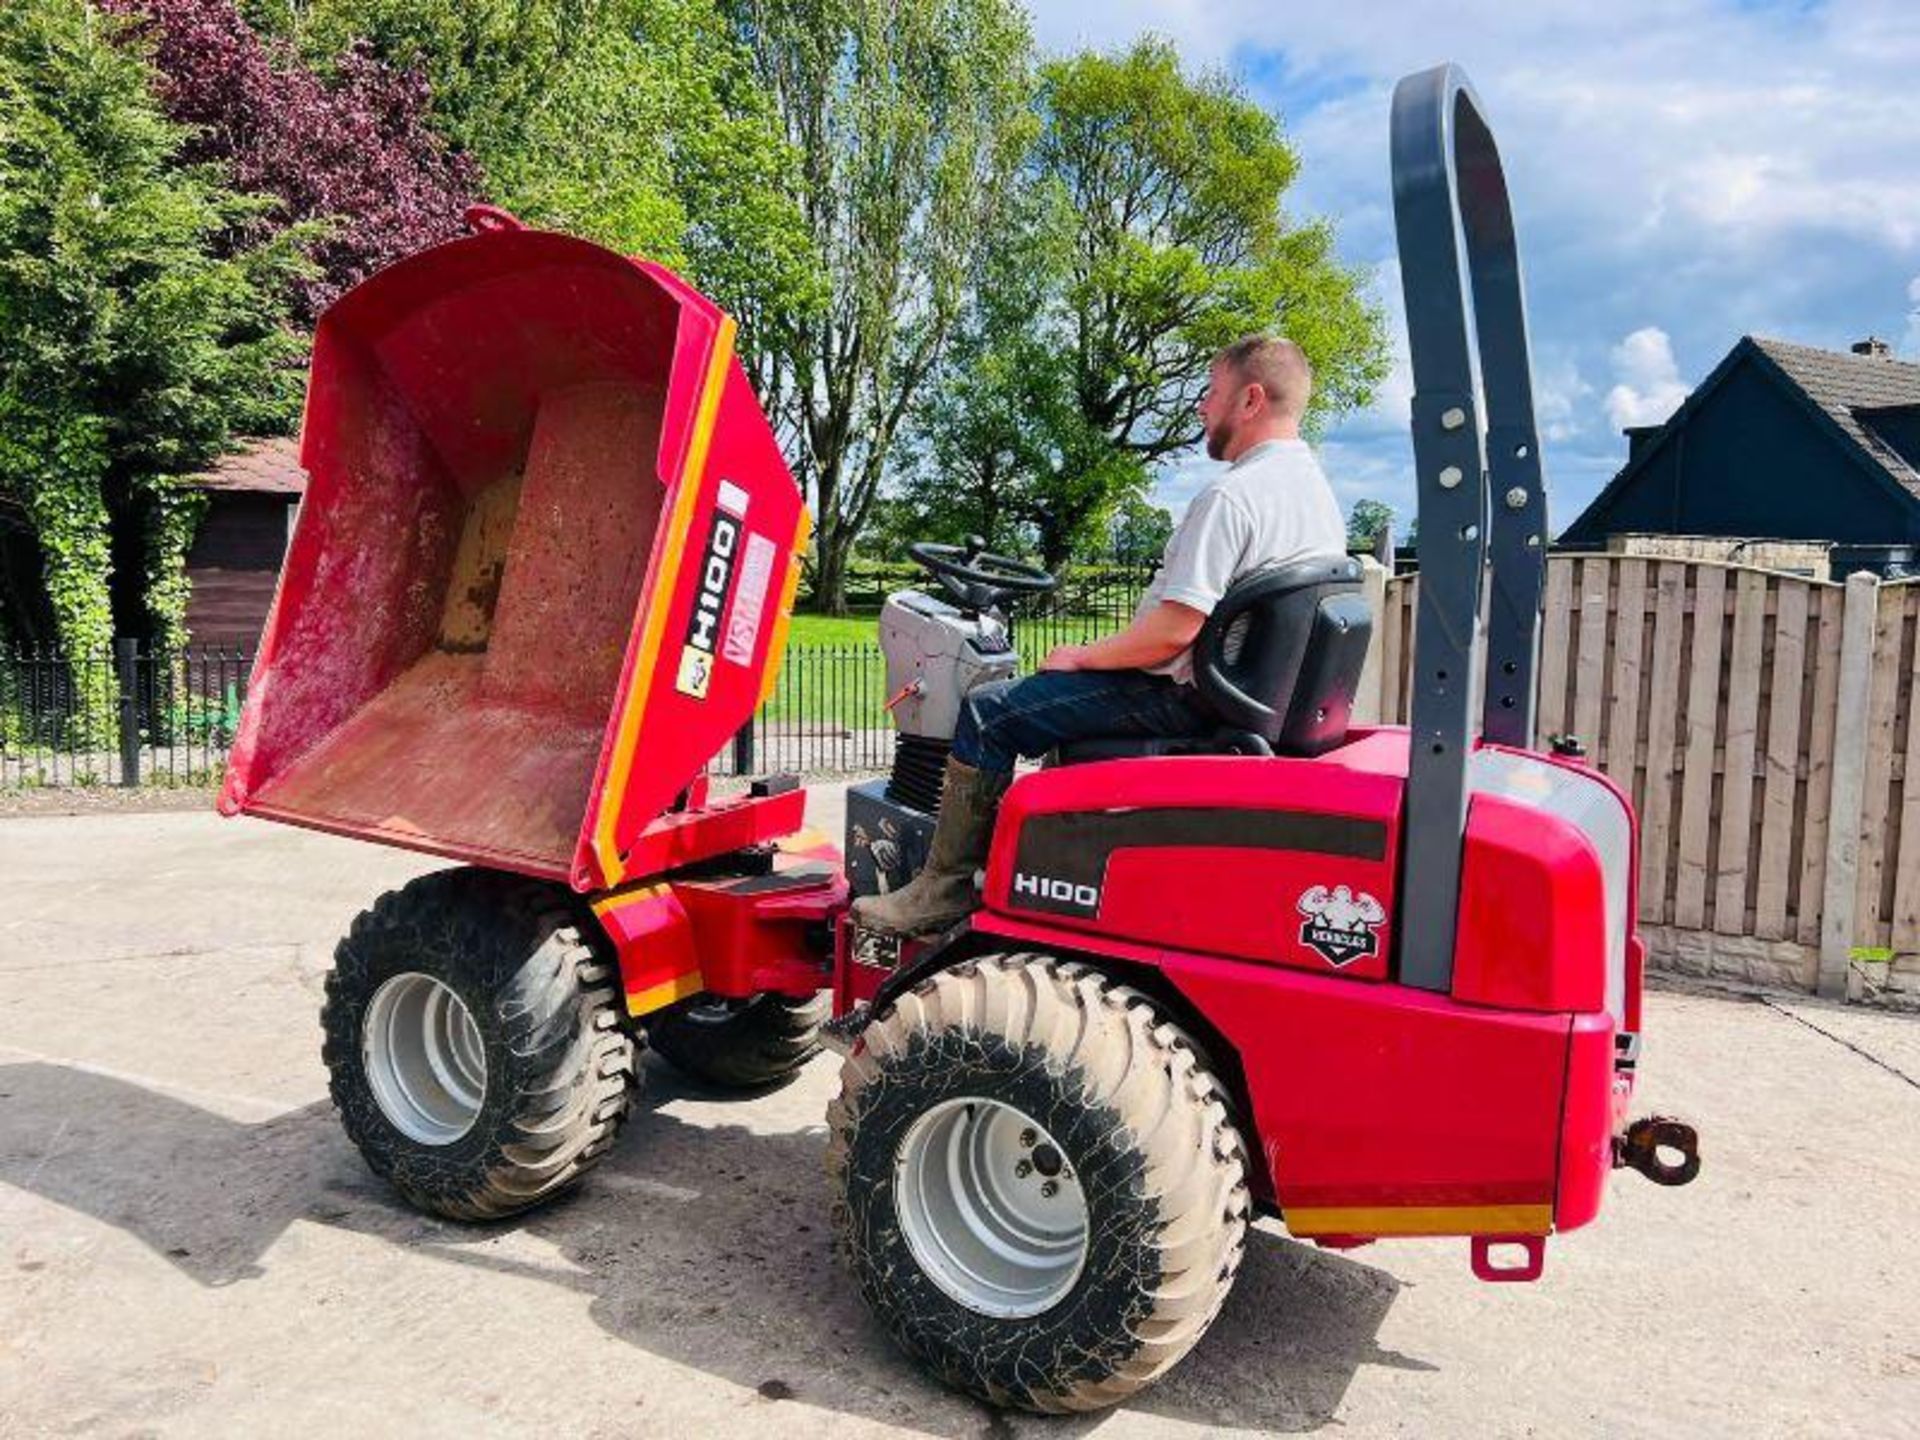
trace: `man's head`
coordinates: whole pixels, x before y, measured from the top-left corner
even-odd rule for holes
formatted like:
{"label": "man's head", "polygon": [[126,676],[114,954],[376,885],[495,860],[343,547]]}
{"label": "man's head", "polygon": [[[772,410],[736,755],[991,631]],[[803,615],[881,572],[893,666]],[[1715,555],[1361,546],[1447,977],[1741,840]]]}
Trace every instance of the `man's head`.
{"label": "man's head", "polygon": [[1272,439],[1296,438],[1311,395],[1312,371],[1305,354],[1295,342],[1274,336],[1253,334],[1223,349],[1213,361],[1209,387],[1199,406],[1209,458],[1232,461],[1253,446]]}

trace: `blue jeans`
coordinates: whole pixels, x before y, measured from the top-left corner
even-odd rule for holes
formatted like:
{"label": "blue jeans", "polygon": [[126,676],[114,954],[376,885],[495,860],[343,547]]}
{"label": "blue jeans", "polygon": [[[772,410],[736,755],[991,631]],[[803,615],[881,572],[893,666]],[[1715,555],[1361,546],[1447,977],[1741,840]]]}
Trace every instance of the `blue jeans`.
{"label": "blue jeans", "polygon": [[1065,741],[1107,736],[1182,737],[1207,733],[1219,725],[1202,707],[1191,686],[1139,670],[1043,672],[977,687],[964,697],[951,753],[963,763],[986,772],[1011,773],[1018,757],[1037,758]]}

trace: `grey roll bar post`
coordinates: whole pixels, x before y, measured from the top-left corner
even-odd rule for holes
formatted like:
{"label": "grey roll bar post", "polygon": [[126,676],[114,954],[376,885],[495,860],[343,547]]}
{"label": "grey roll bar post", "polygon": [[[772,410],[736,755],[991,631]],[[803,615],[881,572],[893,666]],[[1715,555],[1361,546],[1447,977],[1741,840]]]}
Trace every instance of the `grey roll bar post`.
{"label": "grey roll bar post", "polygon": [[[1414,635],[1411,752],[1402,847],[1400,980],[1409,986],[1443,992],[1450,989],[1474,725],[1473,684],[1485,643],[1484,733],[1489,741],[1528,747],[1532,742],[1547,525],[1519,259],[1506,183],[1494,137],[1472,87],[1457,66],[1445,65],[1401,79],[1393,96],[1391,130],[1393,197],[1414,383],[1412,421],[1419,519],[1419,596]],[[1483,643],[1482,598],[1491,590],[1491,616]],[[1485,395],[1487,414],[1483,430],[1476,393]]]}

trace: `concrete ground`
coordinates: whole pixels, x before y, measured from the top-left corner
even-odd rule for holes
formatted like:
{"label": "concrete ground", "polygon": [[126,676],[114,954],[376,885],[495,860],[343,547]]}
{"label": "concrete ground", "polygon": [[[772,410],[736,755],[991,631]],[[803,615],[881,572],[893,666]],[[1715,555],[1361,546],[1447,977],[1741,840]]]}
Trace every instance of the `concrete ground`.
{"label": "concrete ground", "polygon": [[[0,1435],[709,1435],[765,1426],[799,1435],[1106,1436],[1338,1429],[1348,1435],[1920,1435],[1920,1021],[1802,1004],[1664,992],[1650,996],[1643,1106],[1689,1116],[1703,1132],[1704,1175],[1687,1191],[1618,1176],[1600,1224],[1553,1243],[1542,1284],[1490,1287],[1470,1278],[1464,1241],[1401,1242],[1335,1255],[1259,1227],[1228,1310],[1169,1380],[1124,1409],[1068,1423],[998,1415],[944,1391],[895,1355],[843,1282],[826,1240],[821,1118],[836,1072],[823,1058],[785,1092],[745,1101],[703,1095],[650,1064],[647,1099],[616,1151],[576,1197],[515,1224],[467,1229],[400,1207],[342,1137],[325,1097],[315,1017],[333,939],[374,895],[426,866],[404,854],[206,813],[0,819]],[[837,830],[834,795],[817,817]]]}

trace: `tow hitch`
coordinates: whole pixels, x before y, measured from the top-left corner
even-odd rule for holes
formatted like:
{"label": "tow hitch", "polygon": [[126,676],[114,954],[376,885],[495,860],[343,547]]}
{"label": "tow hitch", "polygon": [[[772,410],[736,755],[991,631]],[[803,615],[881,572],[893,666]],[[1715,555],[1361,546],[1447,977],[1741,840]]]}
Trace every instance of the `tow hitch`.
{"label": "tow hitch", "polygon": [[[1672,1118],[1655,1116],[1632,1122],[1624,1136],[1615,1140],[1614,1166],[1635,1169],[1657,1184],[1665,1186],[1682,1186],[1694,1181],[1700,1170],[1697,1135],[1693,1127]],[[1668,1155],[1678,1155],[1678,1160],[1668,1159]]]}

